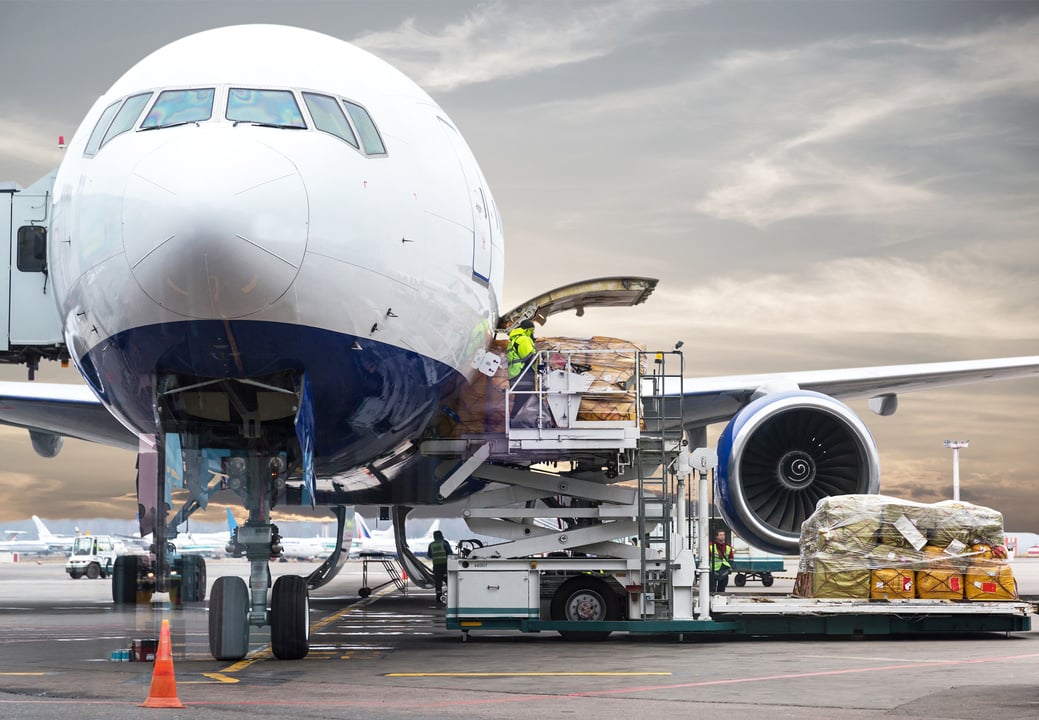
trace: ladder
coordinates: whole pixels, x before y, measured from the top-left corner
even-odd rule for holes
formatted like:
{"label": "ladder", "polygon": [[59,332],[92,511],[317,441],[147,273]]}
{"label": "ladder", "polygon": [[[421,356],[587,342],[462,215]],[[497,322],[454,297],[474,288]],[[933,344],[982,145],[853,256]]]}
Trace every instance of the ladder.
{"label": "ladder", "polygon": [[[361,597],[368,597],[372,592],[392,583],[400,593],[407,594],[407,584],[402,576],[396,559],[387,555],[362,555],[362,578]],[[368,564],[373,561],[381,563],[390,580],[373,587],[368,586]]]}
{"label": "ladder", "polygon": [[[672,516],[676,501],[684,503],[684,498],[675,498],[674,461],[681,449],[683,440],[681,379],[684,373],[683,354],[676,350],[669,352],[648,352],[640,354],[638,366],[640,370],[641,418],[644,429],[640,435],[636,460],[638,484],[640,567],[643,589],[641,604],[642,618],[671,619],[673,615],[672,563],[676,548],[672,548],[674,532]],[[665,388],[673,389],[665,398]]]}

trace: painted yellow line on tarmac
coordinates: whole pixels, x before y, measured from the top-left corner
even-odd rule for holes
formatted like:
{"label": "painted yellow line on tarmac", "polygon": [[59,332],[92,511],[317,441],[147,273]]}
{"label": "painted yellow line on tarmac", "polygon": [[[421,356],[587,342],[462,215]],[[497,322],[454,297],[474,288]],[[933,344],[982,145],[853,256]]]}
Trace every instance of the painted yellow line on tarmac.
{"label": "painted yellow line on tarmac", "polygon": [[592,671],[561,671],[559,672],[459,672],[387,673],[383,677],[471,677],[475,678],[492,677],[557,677],[580,676],[607,677],[640,676],[671,676],[672,672],[650,672],[626,671],[610,672],[604,671],[600,672]]}
{"label": "painted yellow line on tarmac", "polygon": [[222,683],[233,684],[240,682],[238,678],[229,677],[221,673],[202,673],[203,676],[217,681]]}
{"label": "painted yellow line on tarmac", "polygon": [[52,673],[44,672],[0,672],[0,676],[42,676],[47,675]]}

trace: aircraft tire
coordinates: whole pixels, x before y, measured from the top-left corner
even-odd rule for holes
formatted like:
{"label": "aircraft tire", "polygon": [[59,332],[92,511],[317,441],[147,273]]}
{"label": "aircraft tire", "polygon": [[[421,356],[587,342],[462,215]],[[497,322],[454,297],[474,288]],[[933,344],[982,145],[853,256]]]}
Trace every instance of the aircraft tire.
{"label": "aircraft tire", "polygon": [[205,558],[196,554],[181,556],[180,602],[200,602],[205,600],[207,579]]}
{"label": "aircraft tire", "polygon": [[304,578],[296,575],[287,575],[277,578],[272,591],[270,620],[271,626],[271,642],[273,654],[280,660],[296,660],[304,658],[309,653],[309,592]]}
{"label": "aircraft tire", "polygon": [[117,557],[112,572],[112,599],[115,604],[137,605],[138,601],[138,578],[140,557],[133,555],[123,555]]}
{"label": "aircraft tire", "polygon": [[[575,621],[603,621],[620,619],[620,602],[616,595],[605,582],[590,576],[583,575],[569,579],[559,587],[553,597],[550,608],[552,620]],[[564,639],[582,641],[604,641],[612,631],[585,631],[559,630],[560,634]]]}
{"label": "aircraft tire", "polygon": [[244,580],[240,577],[226,576],[218,578],[214,583],[209,602],[209,640],[211,655],[218,660],[240,660],[248,653],[249,625],[248,620],[249,600],[248,589]]}

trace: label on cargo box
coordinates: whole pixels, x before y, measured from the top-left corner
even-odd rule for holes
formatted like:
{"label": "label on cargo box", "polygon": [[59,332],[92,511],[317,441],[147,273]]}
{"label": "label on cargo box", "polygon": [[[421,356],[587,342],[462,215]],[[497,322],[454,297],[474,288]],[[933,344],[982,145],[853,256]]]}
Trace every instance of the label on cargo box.
{"label": "label on cargo box", "polygon": [[994,582],[982,582],[980,584],[982,592],[989,594],[995,594],[998,590],[998,584]]}
{"label": "label on cargo box", "polygon": [[956,556],[961,555],[967,547],[964,543],[954,538],[945,549],[945,553]]}
{"label": "label on cargo box", "polygon": [[958,592],[961,590],[960,583],[960,579],[958,576],[954,576],[949,579],[949,584],[950,590],[954,592]]}
{"label": "label on cargo box", "polygon": [[926,537],[921,533],[907,516],[903,514],[894,522],[894,526],[899,532],[916,550],[920,550],[927,542]]}
{"label": "label on cargo box", "polygon": [[903,592],[912,592],[913,588],[913,578],[908,576],[902,576],[902,588]]}

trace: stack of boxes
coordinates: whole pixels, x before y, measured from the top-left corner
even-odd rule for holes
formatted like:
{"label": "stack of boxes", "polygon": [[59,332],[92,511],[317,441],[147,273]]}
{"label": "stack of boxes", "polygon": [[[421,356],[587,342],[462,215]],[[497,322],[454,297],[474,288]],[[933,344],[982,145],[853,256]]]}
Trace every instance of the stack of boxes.
{"label": "stack of boxes", "polygon": [[845,495],[822,499],[811,517],[802,525],[800,565],[794,593],[799,597],[873,599],[1016,600],[1016,586],[1003,544],[1003,516],[995,510],[963,502],[945,501],[929,505],[878,495]]}
{"label": "stack of boxes", "polygon": [[[549,337],[535,340],[535,347],[541,354],[546,370],[569,370],[592,379],[591,387],[582,395],[577,421],[634,421],[637,417],[636,394],[633,382],[641,346],[627,341],[599,336],[585,339]],[[462,382],[442,400],[435,430],[438,437],[451,438],[468,434],[499,433],[505,430],[505,393],[508,386],[507,364],[505,360],[508,340],[496,340],[487,351],[501,355],[503,362],[492,378],[477,372],[469,383]]]}

